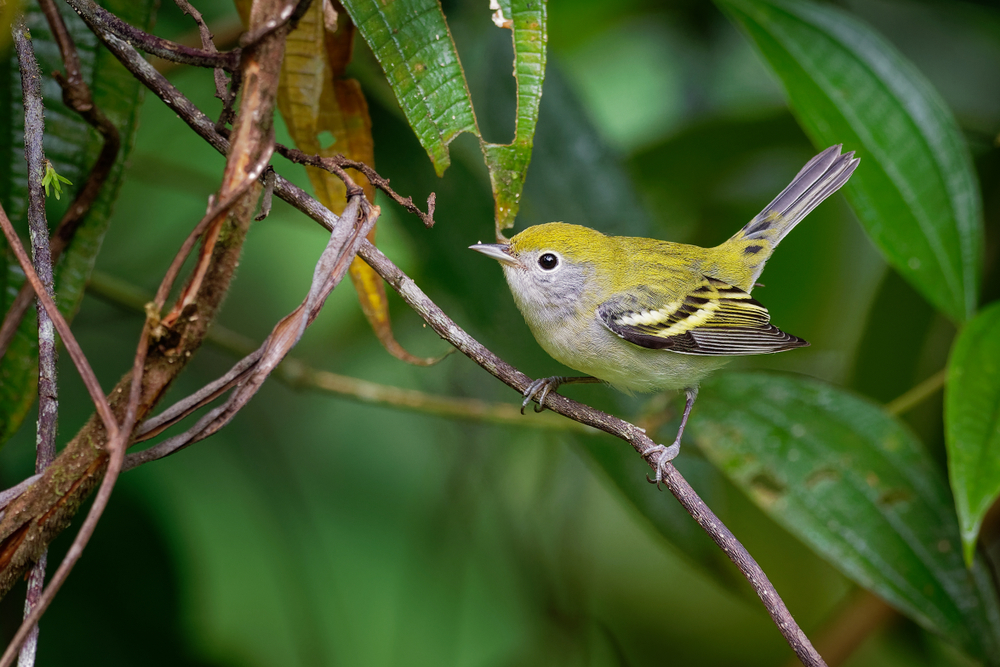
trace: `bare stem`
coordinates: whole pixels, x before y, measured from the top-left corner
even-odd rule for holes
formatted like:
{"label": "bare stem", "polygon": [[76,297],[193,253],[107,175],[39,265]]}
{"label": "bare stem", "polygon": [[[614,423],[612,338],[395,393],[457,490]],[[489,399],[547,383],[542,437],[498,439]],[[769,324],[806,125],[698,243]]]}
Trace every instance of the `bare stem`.
{"label": "bare stem", "polygon": [[147,53],[158,56],[163,59],[200,67],[219,68],[232,72],[238,68],[241,54],[239,49],[223,53],[211,52],[181,45],[145,32],[123,21],[91,0],[67,0],[68,4],[81,16],[95,32],[104,35],[113,35],[135,45]]}
{"label": "bare stem", "polygon": [[[55,264],[63,251],[72,239],[100,192],[110,173],[120,149],[120,136],[116,127],[93,102],[91,92],[84,79],[75,45],[53,0],[39,0],[39,4],[46,17],[62,56],[65,73],[54,72],[54,76],[63,89],[63,103],[78,114],[101,134],[103,141],[102,148],[84,183],[57,226],[50,242],[51,262]],[[24,283],[0,325],[0,357],[3,357],[31,302],[33,294],[30,285]]]}
{"label": "bare stem", "polygon": [[900,415],[909,411],[940,390],[946,384],[948,369],[944,368],[885,405],[885,410],[892,415]]}
{"label": "bare stem", "polygon": [[[43,146],[44,126],[41,75],[23,16],[19,15],[12,24],[12,34],[19,65],[24,111],[24,151],[27,164],[28,186],[28,222],[34,268],[49,298],[54,298],[52,261],[50,253],[43,181],[46,165]],[[35,473],[42,473],[55,457],[55,439],[58,421],[58,386],[56,372],[56,342],[52,321],[44,308],[38,307],[37,312],[39,350],[38,409]],[[24,610],[26,619],[42,598],[47,558],[44,552],[33,567],[29,577]],[[37,623],[29,626],[28,637],[20,653],[19,662],[23,667],[34,666],[37,645],[38,629]]]}

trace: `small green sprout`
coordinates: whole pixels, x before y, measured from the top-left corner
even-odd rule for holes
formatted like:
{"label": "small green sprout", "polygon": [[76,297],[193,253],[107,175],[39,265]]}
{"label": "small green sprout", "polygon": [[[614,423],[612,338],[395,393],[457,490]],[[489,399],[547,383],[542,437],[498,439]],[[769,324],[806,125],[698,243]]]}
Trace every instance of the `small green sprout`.
{"label": "small green sprout", "polygon": [[61,183],[72,185],[71,181],[57,173],[49,160],[45,160],[45,173],[43,177],[42,182],[47,198],[50,194],[49,189],[51,184],[56,199],[59,200],[61,195],[62,187]]}

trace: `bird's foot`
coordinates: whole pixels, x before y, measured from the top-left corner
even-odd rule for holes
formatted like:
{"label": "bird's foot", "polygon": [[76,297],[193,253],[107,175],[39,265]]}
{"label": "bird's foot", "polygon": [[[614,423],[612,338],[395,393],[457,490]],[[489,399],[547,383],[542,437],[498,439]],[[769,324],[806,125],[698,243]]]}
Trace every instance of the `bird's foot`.
{"label": "bird's foot", "polygon": [[659,445],[650,448],[644,452],[643,457],[651,462],[655,461],[656,468],[655,479],[651,479],[647,474],[647,481],[656,485],[658,489],[664,478],[665,466],[680,454],[680,444],[679,439],[669,446]]}
{"label": "bird's foot", "polygon": [[549,393],[556,390],[559,386],[568,380],[569,378],[562,376],[553,376],[545,378],[540,378],[532,382],[523,392],[524,400],[522,401],[521,414],[523,415],[528,405],[532,400],[536,400],[537,404],[534,409],[536,413],[545,410],[544,402]]}

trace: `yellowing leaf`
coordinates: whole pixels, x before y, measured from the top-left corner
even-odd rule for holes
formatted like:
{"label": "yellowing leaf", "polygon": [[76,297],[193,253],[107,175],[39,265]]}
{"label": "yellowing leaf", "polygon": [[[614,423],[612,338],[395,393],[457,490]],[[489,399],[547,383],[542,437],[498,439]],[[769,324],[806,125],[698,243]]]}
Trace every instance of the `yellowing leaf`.
{"label": "yellowing leaf", "polygon": [[[329,32],[323,9],[331,6],[328,2],[314,2],[295,30],[288,37],[278,96],[278,106],[296,146],[304,152],[324,156],[341,155],[374,167],[374,153],[370,118],[366,100],[357,80],[341,78],[351,57],[355,29],[347,13],[336,2],[331,5],[337,14],[336,32]],[[387,350],[399,359],[415,364],[426,365],[436,360],[413,357],[393,337],[384,283],[368,265],[356,257],[350,268],[350,276],[357,291],[362,309],[377,336]],[[333,212],[340,214],[346,205],[346,186],[337,176],[318,168],[306,167],[307,174],[319,200]],[[374,202],[374,188],[364,175],[352,172],[352,176],[370,202]],[[374,229],[368,239],[374,242]]]}

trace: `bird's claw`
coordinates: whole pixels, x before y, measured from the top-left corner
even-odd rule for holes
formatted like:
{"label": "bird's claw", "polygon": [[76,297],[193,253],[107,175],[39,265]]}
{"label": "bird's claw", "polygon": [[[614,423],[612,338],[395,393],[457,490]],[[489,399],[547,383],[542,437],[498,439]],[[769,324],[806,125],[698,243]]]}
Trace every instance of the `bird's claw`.
{"label": "bird's claw", "polygon": [[523,392],[524,399],[520,411],[522,415],[530,402],[537,399],[537,404],[533,410],[537,413],[545,409],[544,402],[549,393],[555,389],[561,384],[562,378],[556,377],[539,378],[532,382]]}
{"label": "bird's claw", "polygon": [[644,454],[644,458],[651,459],[655,456],[656,468],[655,479],[650,479],[647,473],[647,481],[652,484],[656,484],[658,490],[664,477],[665,465],[678,456],[680,451],[680,443],[675,441],[671,446],[657,445],[647,450]]}

